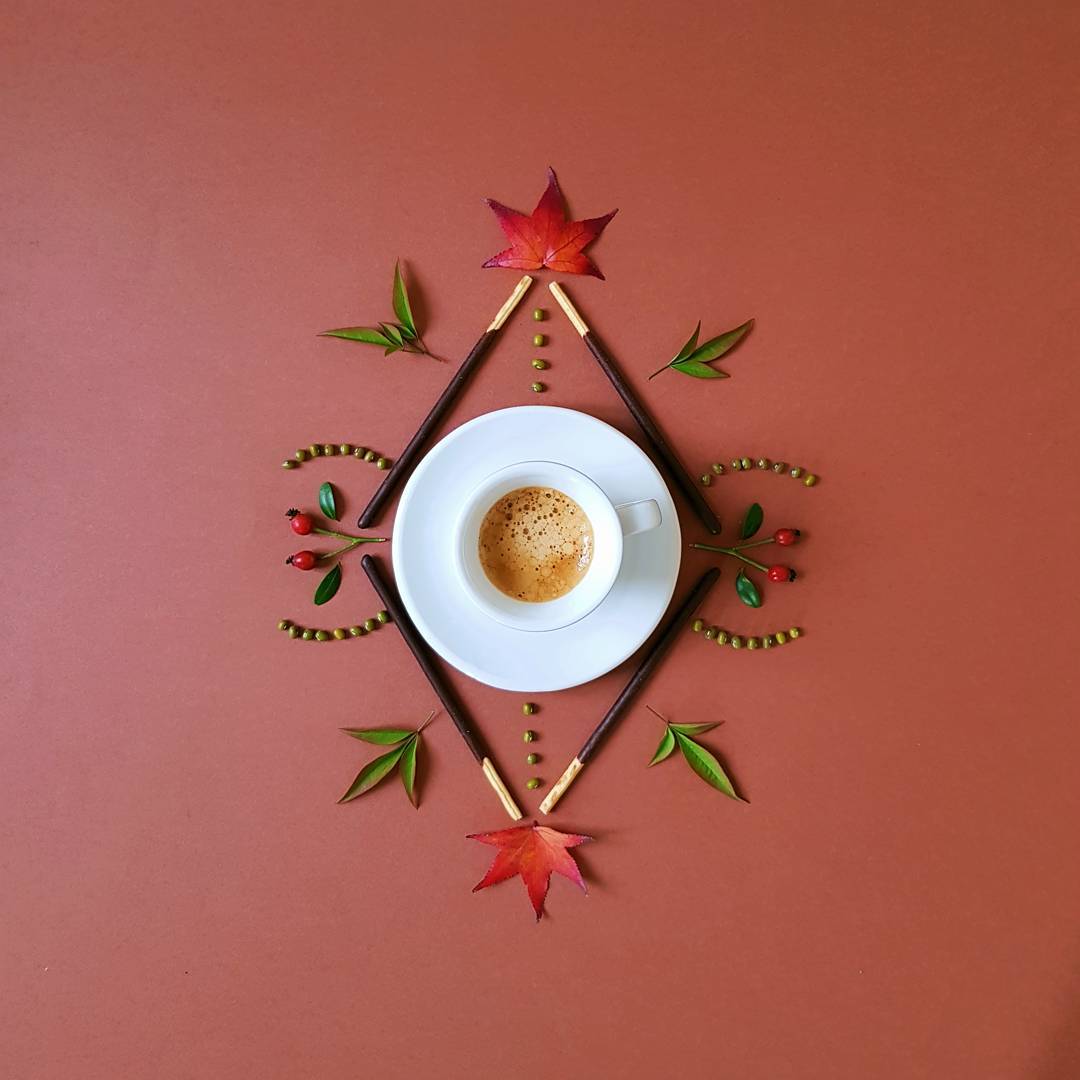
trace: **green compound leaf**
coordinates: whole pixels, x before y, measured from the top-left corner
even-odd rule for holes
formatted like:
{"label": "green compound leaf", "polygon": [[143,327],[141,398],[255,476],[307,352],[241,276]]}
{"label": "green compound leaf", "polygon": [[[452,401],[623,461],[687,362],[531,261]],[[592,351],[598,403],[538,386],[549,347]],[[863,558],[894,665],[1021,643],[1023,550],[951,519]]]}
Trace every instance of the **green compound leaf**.
{"label": "green compound leaf", "polygon": [[752,319],[735,328],[707,341],[690,354],[690,359],[706,363],[722,356],[737,344],[750,330],[754,324],[754,320]]}
{"label": "green compound leaf", "polygon": [[316,590],[313,601],[316,606],[323,605],[335,596],[340,586],[342,575],[341,567],[338,563],[323,577]]}
{"label": "green compound leaf", "polygon": [[415,338],[417,334],[416,328],[410,305],[407,290],[400,269],[400,263],[395,263],[393,290],[393,307],[395,314],[400,321],[404,329],[408,330],[410,338]]}
{"label": "green compound leaf", "polygon": [[338,801],[342,803],[352,800],[370,790],[385,778],[396,766],[404,751],[404,745],[394,749],[370,762],[362,768],[347,791]]}
{"label": "green compound leaf", "polygon": [[415,807],[419,807],[415,795],[415,785],[417,762],[417,756],[420,740],[420,733],[415,733],[413,737],[403,746],[400,762],[400,775],[408,797]]}
{"label": "green compound leaf", "polygon": [[392,344],[391,340],[380,330],[368,327],[349,327],[329,330],[321,332],[319,336],[327,336],[373,344],[385,347]]}
{"label": "green compound leaf", "polygon": [[755,502],[748,508],[742,522],[740,530],[740,538],[744,540],[752,538],[759,530],[763,522],[764,514],[761,505]]}
{"label": "green compound leaf", "polygon": [[742,602],[748,606],[754,608],[760,607],[762,602],[760,593],[757,586],[741,569],[735,580],[735,585],[737,593]]}
{"label": "green compound leaf", "polygon": [[398,729],[364,729],[342,728],[341,732],[359,740],[378,745],[393,745],[403,742],[412,736],[414,732],[410,730]]}
{"label": "green compound leaf", "polygon": [[719,762],[709,751],[678,731],[675,735],[680,749],[691,768],[706,782],[729,797],[738,801],[743,801],[737,794]]}
{"label": "green compound leaf", "polygon": [[670,726],[668,726],[649,764],[650,767],[666,759],[674,750],[676,746],[675,736]]}
{"label": "green compound leaf", "polygon": [[335,490],[330,482],[324,482],[320,487],[318,494],[318,499],[320,507],[324,515],[333,520],[338,520],[338,513],[336,505],[336,494]]}

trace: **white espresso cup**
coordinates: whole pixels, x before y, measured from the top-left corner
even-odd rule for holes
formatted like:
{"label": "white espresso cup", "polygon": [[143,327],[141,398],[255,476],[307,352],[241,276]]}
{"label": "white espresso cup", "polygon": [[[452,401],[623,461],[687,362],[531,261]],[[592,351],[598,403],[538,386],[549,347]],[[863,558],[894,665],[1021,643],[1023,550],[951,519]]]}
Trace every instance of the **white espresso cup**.
{"label": "white espresso cup", "polygon": [[[456,524],[454,542],[457,574],[472,601],[491,618],[509,627],[525,631],[549,631],[565,627],[585,617],[603,601],[617,579],[623,559],[624,538],[659,526],[662,520],[659,505],[652,499],[629,501],[616,506],[592,479],[570,466],[548,461],[524,461],[501,469],[486,477],[467,497]],[[489,580],[479,558],[479,534],[483,520],[493,505],[508,493],[524,487],[547,487],[562,492],[574,500],[588,517],[593,533],[593,550],[590,565],[578,583],[565,595],[548,601],[525,602],[506,595]]]}

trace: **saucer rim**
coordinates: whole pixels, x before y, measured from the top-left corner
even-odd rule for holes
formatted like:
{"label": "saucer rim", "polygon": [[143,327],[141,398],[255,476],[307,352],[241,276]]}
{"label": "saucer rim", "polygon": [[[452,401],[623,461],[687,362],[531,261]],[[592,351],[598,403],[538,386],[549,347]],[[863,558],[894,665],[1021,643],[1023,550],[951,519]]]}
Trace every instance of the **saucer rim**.
{"label": "saucer rim", "polygon": [[[425,454],[406,484],[399,501],[394,524],[395,539],[432,460],[474,427],[511,419],[515,415],[564,413],[575,423],[592,427],[604,437],[616,436],[648,469],[655,486],[653,490],[663,512],[667,509],[674,534],[673,557],[662,605],[658,603],[655,617],[641,624],[641,632],[626,638],[627,646],[605,658],[603,668],[579,677],[559,678],[554,666],[527,682],[482,668],[464,657],[437,632],[424,616],[409,585],[408,574],[401,574],[402,544],[393,543],[391,557],[401,599],[420,634],[437,655],[461,673],[483,685],[512,692],[527,693],[557,692],[594,681],[623,664],[645,643],[666,614],[675,591],[682,560],[682,529],[674,499],[664,477],[644,449],[621,430],[589,413],[561,406],[522,405],[493,410],[476,416],[449,432]],[[604,600],[580,620],[561,628],[543,633],[543,637],[578,634],[586,621],[597,616],[619,591],[621,581],[618,577]],[[520,630],[498,623],[500,633],[522,636],[522,646],[536,637],[536,632]],[[454,573],[453,566],[446,566],[447,572]]]}

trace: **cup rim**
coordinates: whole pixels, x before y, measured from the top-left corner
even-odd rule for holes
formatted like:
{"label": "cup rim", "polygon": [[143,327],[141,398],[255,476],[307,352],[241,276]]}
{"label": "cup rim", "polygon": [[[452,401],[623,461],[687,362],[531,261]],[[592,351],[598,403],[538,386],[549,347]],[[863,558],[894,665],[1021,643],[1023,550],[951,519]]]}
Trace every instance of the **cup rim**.
{"label": "cup rim", "polygon": [[[503,466],[482,478],[469,494],[455,523],[454,548],[455,567],[462,585],[470,600],[488,617],[508,628],[530,633],[552,632],[573,625],[592,613],[609,594],[621,570],[623,551],[623,535],[614,503],[600,485],[584,471],[566,464],[548,459],[528,459]],[[604,560],[609,567],[586,604],[568,614],[556,616],[558,621],[547,623],[535,616],[547,604],[557,604],[569,597],[591,576],[596,582],[595,572],[601,567],[597,561],[592,562],[587,575],[570,593],[551,601],[526,603],[499,593],[508,605],[520,604],[532,614],[531,621],[540,625],[528,625],[524,618],[516,618],[512,612],[491,602],[477,590],[470,568],[471,559],[467,553],[466,528],[480,501],[485,499],[484,514],[501,495],[485,493],[495,479],[526,471],[530,468],[556,470],[573,475],[575,483],[584,486],[595,498],[594,506],[584,509],[596,533],[598,524],[594,519],[597,506],[605,517],[609,541],[607,546],[614,545],[610,559]],[[478,574],[485,574],[477,559]],[[555,479],[548,486],[560,488]],[[497,591],[495,586],[488,581],[490,589]]]}

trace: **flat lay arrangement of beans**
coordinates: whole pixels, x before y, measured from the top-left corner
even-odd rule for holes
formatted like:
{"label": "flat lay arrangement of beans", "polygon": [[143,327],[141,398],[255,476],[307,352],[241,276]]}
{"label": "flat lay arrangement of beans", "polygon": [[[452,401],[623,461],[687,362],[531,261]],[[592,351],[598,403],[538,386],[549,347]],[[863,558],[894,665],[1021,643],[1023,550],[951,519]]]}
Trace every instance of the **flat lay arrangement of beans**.
{"label": "flat lay arrangement of beans", "polygon": [[287,633],[288,637],[292,639],[324,641],[363,637],[390,621],[390,617],[387,611],[381,610],[373,617],[366,619],[361,623],[346,627],[340,627],[330,630],[308,628],[287,619],[280,620],[277,625],[278,629]]}
{"label": "flat lay arrangement of beans", "polygon": [[[545,347],[548,343],[548,337],[541,333],[536,333],[532,338],[533,347],[540,348]],[[537,357],[531,361],[531,366],[538,371],[547,370],[550,366],[549,362],[543,358]],[[537,323],[546,320],[546,311],[542,308],[535,308],[533,312],[533,318]],[[546,391],[547,387],[545,383],[538,381],[534,381],[529,388],[535,393],[542,393]]]}
{"label": "flat lay arrangement of beans", "polygon": [[790,466],[784,461],[772,461],[766,457],[759,457],[755,459],[748,457],[732,458],[728,466],[718,462],[712,464],[708,472],[704,472],[699,479],[702,486],[709,486],[714,476],[720,476],[730,472],[736,472],[754,469],[771,472],[777,475],[786,474],[796,480],[800,480],[807,487],[814,487],[819,481],[818,475],[800,466]]}
{"label": "flat lay arrangement of beans", "polygon": [[804,631],[799,626],[758,636],[732,633],[715,625],[708,624],[700,618],[695,618],[691,624],[691,630],[702,635],[704,640],[710,641],[722,646],[729,646],[736,650],[747,649],[751,651],[759,649],[769,649],[795,641],[803,635]]}
{"label": "flat lay arrangement of beans", "polygon": [[341,456],[349,456],[375,465],[378,470],[387,470],[392,463],[391,459],[381,455],[366,447],[349,443],[333,444],[328,443],[322,444],[312,443],[309,447],[296,449],[292,458],[285,459],[281,466],[286,469],[298,468],[303,462],[320,457]]}
{"label": "flat lay arrangement of beans", "polygon": [[[524,716],[529,717],[535,715],[540,708],[534,703],[526,700],[521,707],[521,711]],[[540,786],[542,782],[541,778],[535,776],[526,781],[526,787],[530,790],[534,790]],[[527,764],[534,765],[540,761],[540,755],[535,752],[529,752],[525,758]],[[523,734],[523,742],[532,743],[537,737],[537,732],[527,729]]]}

